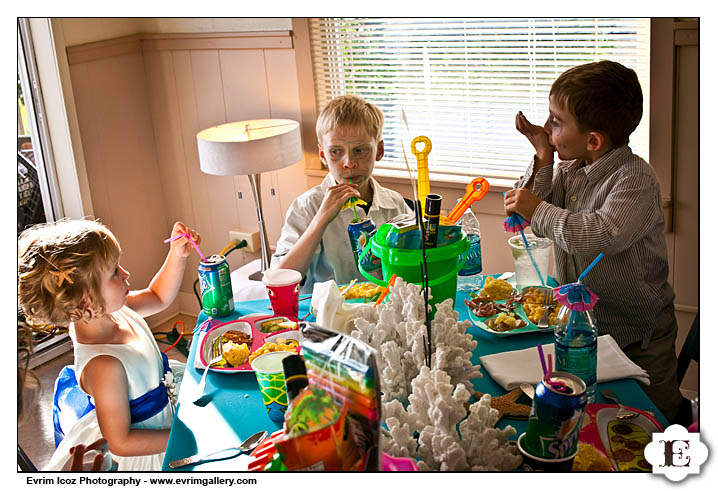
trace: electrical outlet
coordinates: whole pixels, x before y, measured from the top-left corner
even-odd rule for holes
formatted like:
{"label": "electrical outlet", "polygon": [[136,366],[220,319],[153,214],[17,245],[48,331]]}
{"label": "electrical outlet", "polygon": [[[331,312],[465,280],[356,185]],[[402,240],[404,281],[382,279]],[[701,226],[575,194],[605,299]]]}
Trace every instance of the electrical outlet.
{"label": "electrical outlet", "polygon": [[247,240],[247,246],[239,250],[244,250],[247,252],[254,252],[260,249],[260,240],[259,231],[249,233],[236,230],[229,230],[229,236],[230,240]]}

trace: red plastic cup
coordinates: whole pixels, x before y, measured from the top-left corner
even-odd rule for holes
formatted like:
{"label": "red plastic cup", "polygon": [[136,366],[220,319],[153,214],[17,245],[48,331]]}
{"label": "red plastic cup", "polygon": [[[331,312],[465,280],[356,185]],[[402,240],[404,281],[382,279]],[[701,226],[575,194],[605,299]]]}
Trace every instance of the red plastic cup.
{"label": "red plastic cup", "polygon": [[274,314],[294,318],[298,318],[298,301],[300,286],[302,275],[297,271],[289,269],[269,269],[264,272],[263,281],[269,297]]}

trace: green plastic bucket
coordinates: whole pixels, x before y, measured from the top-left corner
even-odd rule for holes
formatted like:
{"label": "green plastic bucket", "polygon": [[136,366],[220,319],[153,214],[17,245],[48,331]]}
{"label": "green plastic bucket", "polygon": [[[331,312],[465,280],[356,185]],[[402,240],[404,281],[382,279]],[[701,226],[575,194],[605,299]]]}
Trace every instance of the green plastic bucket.
{"label": "green plastic bucket", "polygon": [[[422,285],[422,249],[400,249],[386,245],[386,235],[381,228],[370,239],[361,256],[358,269],[365,278],[373,283],[386,287],[390,278],[394,274],[407,282]],[[455,301],[458,273],[466,259],[469,245],[464,233],[457,242],[441,247],[425,249],[426,253],[429,283],[432,297],[429,304],[433,305],[449,298]],[[381,260],[383,281],[371,276],[361,265],[361,259],[370,251]]]}

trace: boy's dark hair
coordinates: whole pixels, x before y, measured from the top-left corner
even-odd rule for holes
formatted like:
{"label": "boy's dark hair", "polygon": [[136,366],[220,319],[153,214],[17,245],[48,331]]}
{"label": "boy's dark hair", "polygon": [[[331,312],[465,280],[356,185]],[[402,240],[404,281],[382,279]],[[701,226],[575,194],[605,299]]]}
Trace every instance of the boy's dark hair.
{"label": "boy's dark hair", "polygon": [[603,60],[598,62],[580,65],[563,72],[553,83],[550,93],[554,100],[572,113],[576,119],[579,127],[583,131],[600,131],[608,135],[612,148],[627,144],[630,135],[638,125],[642,117],[643,103],[642,90],[635,71],[613,61]]}

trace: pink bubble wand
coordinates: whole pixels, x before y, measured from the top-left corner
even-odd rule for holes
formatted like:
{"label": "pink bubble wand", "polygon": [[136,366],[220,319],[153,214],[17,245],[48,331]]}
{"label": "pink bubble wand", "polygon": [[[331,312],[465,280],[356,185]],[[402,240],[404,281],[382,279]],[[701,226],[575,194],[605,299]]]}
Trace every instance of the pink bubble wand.
{"label": "pink bubble wand", "polygon": [[164,244],[178,239],[182,237],[186,237],[190,243],[192,245],[199,255],[201,257],[202,261],[206,261],[206,258],[199,248],[198,246],[190,236],[188,233],[182,233],[164,240]]}

